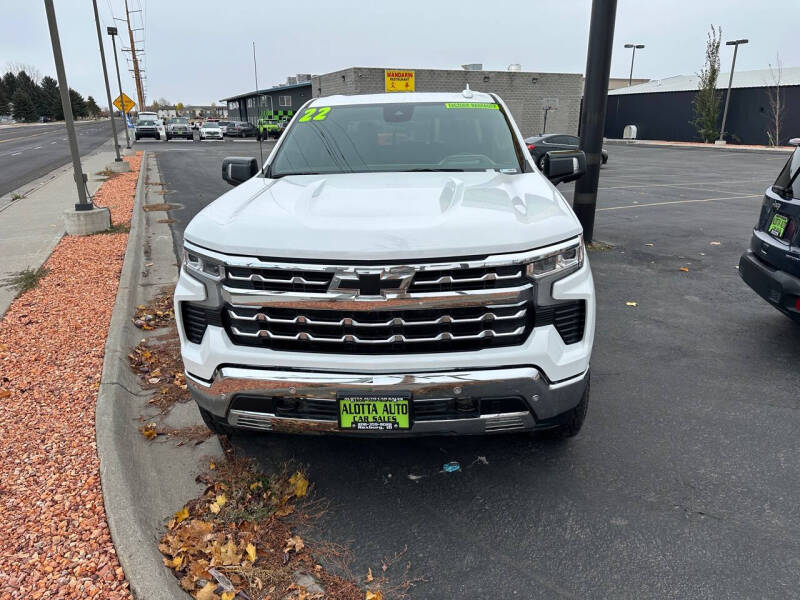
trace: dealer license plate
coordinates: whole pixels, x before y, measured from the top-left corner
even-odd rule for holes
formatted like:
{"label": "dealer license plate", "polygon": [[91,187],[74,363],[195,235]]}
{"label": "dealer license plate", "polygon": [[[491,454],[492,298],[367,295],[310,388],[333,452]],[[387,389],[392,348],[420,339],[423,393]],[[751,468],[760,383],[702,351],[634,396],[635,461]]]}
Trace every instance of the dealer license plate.
{"label": "dealer license plate", "polygon": [[411,423],[411,393],[378,394],[366,393],[352,393],[342,392],[337,395],[339,415],[339,425],[342,430],[363,431],[393,431],[410,429]]}
{"label": "dealer license plate", "polygon": [[787,225],[789,220],[788,217],[779,214],[775,214],[768,229],[768,231],[770,234],[779,238],[783,237]]}

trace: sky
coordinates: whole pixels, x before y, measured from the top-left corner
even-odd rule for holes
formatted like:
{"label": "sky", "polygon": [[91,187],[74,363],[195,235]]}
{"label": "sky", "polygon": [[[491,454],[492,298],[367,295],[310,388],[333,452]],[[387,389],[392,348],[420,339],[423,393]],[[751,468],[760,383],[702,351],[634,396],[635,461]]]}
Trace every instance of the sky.
{"label": "sky", "polygon": [[[405,0],[401,3],[378,0],[327,0],[293,4],[248,0],[229,2],[202,0],[128,0],[132,13],[137,38],[144,41],[148,101],[162,97],[174,103],[208,104],[230,95],[254,89],[252,42],[256,42],[259,88],[284,82],[286,76],[298,73],[324,73],[352,66],[407,68],[457,68],[466,63],[482,63],[486,69],[501,70],[517,62],[527,71],[583,73],[585,69],[591,7],[591,0]],[[800,45],[796,41],[800,0],[618,0],[611,77],[628,77],[631,55],[624,43],[646,44],[646,48],[637,52],[634,77],[657,78],[696,73],[702,66],[707,32],[711,24],[722,26],[723,40],[746,38],[751,42],[739,49],[736,70],[762,69],[780,58],[785,67],[800,66]],[[107,105],[92,4],[89,0],[54,0],[69,85],[85,96],[92,95],[101,106]],[[15,64],[31,64],[43,75],[56,75],[43,0],[4,1],[0,14],[0,72]],[[112,48],[104,27],[124,16],[124,0],[97,0],[114,99],[117,94]],[[119,52],[124,92],[135,99],[135,90],[125,53]],[[729,71],[733,48],[723,46],[721,52],[722,71]],[[117,21],[127,49],[126,23]]]}

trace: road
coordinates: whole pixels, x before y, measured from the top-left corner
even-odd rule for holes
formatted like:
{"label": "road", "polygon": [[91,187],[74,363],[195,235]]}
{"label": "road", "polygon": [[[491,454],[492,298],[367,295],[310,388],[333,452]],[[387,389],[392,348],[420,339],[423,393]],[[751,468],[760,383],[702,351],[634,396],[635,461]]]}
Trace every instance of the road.
{"label": "road", "polygon": [[[411,592],[411,598],[779,598],[796,596],[800,585],[800,514],[796,496],[800,485],[800,368],[800,327],[766,304],[740,280],[736,267],[757,216],[765,188],[773,182],[786,156],[663,148],[609,147],[610,161],[602,170],[595,236],[611,246],[590,253],[598,295],[598,324],[592,369],[592,397],[586,424],[578,438],[562,443],[520,436],[367,440],[350,438],[243,435],[233,439],[236,449],[274,470],[287,461],[305,465],[317,495],[331,502],[328,511],[318,522],[314,537],[351,546],[353,573],[380,572],[382,559],[408,548],[399,565],[411,564],[410,575],[427,579]],[[219,165],[223,154],[256,154],[256,145],[206,144],[184,149],[175,144],[157,156],[170,201],[183,206],[173,213],[176,241],[188,219],[228,186],[220,180]],[[459,461],[461,472],[443,473],[443,463]]]}
{"label": "road", "polygon": [[[70,162],[71,158],[65,125],[59,124],[32,125],[0,128],[0,197]],[[78,144],[81,155],[88,153],[112,137],[110,120],[101,121],[76,122],[76,130],[78,134]],[[122,146],[125,142],[122,122],[118,120],[118,130],[121,134]]]}

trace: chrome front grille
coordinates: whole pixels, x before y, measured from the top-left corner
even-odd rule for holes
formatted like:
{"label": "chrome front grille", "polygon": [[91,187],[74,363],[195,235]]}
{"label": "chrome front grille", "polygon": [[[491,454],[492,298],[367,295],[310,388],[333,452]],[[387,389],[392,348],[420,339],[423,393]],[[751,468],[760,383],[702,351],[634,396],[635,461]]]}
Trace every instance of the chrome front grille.
{"label": "chrome front grille", "polygon": [[326,293],[333,277],[333,273],[272,268],[227,267],[227,274],[226,283],[230,288],[272,291],[288,291],[310,293]]}
{"label": "chrome front grille", "polygon": [[533,309],[528,299],[513,303],[495,305],[402,310],[375,310],[339,310],[335,309],[323,310],[278,306],[250,307],[226,305],[224,313],[224,322],[230,337],[236,344],[292,351],[340,353],[404,353],[473,350],[489,347],[515,345],[523,342],[533,323]]}

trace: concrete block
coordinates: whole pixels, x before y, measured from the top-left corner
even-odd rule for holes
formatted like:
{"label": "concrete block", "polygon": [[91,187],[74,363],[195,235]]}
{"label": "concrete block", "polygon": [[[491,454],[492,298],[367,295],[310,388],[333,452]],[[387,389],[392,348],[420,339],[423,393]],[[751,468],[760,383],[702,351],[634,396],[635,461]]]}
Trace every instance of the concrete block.
{"label": "concrete block", "polygon": [[110,210],[106,207],[96,207],[87,211],[64,210],[65,227],[67,235],[86,235],[99,232],[111,228]]}
{"label": "concrete block", "polygon": [[108,164],[107,167],[108,170],[117,173],[129,172],[131,170],[130,165],[127,161],[123,160],[119,162],[114,161]]}

